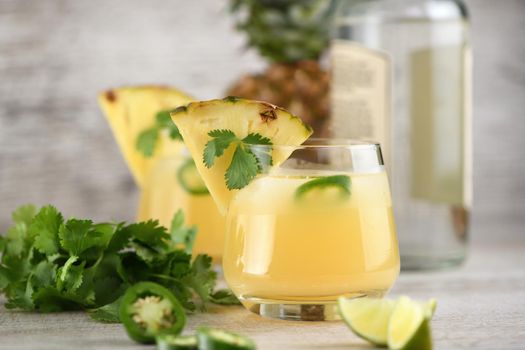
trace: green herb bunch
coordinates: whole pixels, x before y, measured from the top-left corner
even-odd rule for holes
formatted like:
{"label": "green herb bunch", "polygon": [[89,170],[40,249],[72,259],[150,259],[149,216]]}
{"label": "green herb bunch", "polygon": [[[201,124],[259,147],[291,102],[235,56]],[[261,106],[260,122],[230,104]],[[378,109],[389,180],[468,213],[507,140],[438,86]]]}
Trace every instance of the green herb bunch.
{"label": "green herb bunch", "polygon": [[118,307],[120,298],[128,287],[140,281],[152,281],[160,284],[171,290],[187,311],[202,310],[207,302],[230,304],[238,302],[228,290],[215,291],[216,273],[211,269],[212,259],[206,255],[199,255],[192,259],[191,249],[197,231],[195,227],[184,227],[184,214],[179,211],[174,217],[169,231],[154,220],[132,224],[120,223],[94,223],[90,220],[66,219],[55,207],[48,205],[37,210],[32,204],[18,208],[12,215],[14,224],[4,237],[0,237],[0,290],[7,297],[6,308],[52,312],[70,310],[88,310],[92,317],[100,321],[118,322]]}

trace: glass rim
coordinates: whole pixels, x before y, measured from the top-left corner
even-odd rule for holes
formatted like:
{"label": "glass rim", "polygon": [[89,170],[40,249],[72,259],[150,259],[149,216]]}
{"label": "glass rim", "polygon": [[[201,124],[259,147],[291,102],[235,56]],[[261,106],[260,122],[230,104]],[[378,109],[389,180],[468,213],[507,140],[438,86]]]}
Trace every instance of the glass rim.
{"label": "glass rim", "polygon": [[380,144],[375,141],[363,139],[339,138],[326,138],[317,137],[308,139],[303,143],[298,145],[284,144],[273,145],[257,144],[248,144],[247,147],[262,147],[266,148],[270,147],[272,148],[296,150],[305,149],[331,149],[344,148],[349,149],[376,150],[381,148]]}

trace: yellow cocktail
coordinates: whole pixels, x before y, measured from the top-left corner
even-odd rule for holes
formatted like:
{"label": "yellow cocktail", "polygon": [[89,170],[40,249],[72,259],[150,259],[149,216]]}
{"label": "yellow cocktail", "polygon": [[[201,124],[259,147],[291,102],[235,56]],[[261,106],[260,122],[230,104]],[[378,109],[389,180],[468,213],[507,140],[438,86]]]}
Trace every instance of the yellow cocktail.
{"label": "yellow cocktail", "polygon": [[161,225],[169,228],[174,215],[179,209],[183,210],[187,225],[197,225],[198,231],[193,249],[194,254],[206,253],[212,257],[215,263],[220,263],[223,251],[225,219],[219,213],[217,207],[196,170],[192,159],[182,151],[179,155],[162,158],[157,161],[146,181],[141,193],[138,220],[158,219]]}
{"label": "yellow cocktail", "polygon": [[363,162],[361,167],[349,164],[348,171],[343,171],[344,163],[331,163],[331,153],[338,153],[337,148],[326,148],[318,159],[326,158],[324,166],[310,162],[304,162],[306,166],[293,159],[266,175],[262,175],[240,191],[233,199],[228,210],[226,237],[223,267],[226,280],[233,291],[249,310],[271,317],[298,319],[327,319],[338,318],[330,306],[341,296],[355,297],[362,296],[381,296],[389,290],[399,274],[399,256],[387,176],[379,162],[373,163],[373,157],[377,154],[375,145],[346,147],[350,161],[354,152],[354,163]]}

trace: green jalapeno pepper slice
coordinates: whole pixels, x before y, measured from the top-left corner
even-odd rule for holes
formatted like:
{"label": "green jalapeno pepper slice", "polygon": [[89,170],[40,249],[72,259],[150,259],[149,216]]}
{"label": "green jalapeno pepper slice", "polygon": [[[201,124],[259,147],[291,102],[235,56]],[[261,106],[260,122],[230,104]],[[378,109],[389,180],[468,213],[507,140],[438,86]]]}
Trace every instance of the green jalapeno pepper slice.
{"label": "green jalapeno pepper slice", "polygon": [[198,350],[198,341],[196,336],[182,336],[166,335],[162,335],[157,338],[157,350]]}
{"label": "green jalapeno pepper slice", "polygon": [[122,299],[119,311],[119,316],[130,338],[141,343],[154,343],[156,336],[163,334],[171,334],[176,335],[180,333],[184,327],[186,322],[186,316],[183,308],[177,299],[170,290],[158,284],[151,282],[140,282],[127,289]]}
{"label": "green jalapeno pepper slice", "polygon": [[197,332],[199,350],[252,350],[256,349],[255,343],[250,339],[235,333],[233,333],[218,329],[205,327],[200,327]]}
{"label": "green jalapeno pepper slice", "polygon": [[209,194],[209,192],[198,172],[194,163],[193,159],[187,159],[183,164],[177,171],[177,178],[180,184],[185,191],[193,195],[205,195]]}

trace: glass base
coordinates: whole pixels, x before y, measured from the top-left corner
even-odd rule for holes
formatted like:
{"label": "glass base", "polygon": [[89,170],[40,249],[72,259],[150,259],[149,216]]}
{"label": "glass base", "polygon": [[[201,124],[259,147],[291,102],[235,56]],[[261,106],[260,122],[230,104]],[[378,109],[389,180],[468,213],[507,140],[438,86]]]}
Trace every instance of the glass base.
{"label": "glass base", "polygon": [[[240,299],[243,305],[250,311],[261,316],[276,319],[296,321],[336,321],[341,319],[338,309],[337,297],[328,298],[324,298],[320,300],[305,300],[297,301],[283,300],[267,299],[251,297],[241,297]],[[382,297],[387,291],[375,291],[359,292],[343,295],[349,298],[356,298],[368,296],[373,297]]]}
{"label": "glass base", "polygon": [[460,254],[442,256],[422,255],[401,255],[401,271],[412,271],[437,270],[448,269],[458,267],[463,263],[466,257],[466,253],[458,253]]}

